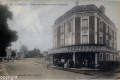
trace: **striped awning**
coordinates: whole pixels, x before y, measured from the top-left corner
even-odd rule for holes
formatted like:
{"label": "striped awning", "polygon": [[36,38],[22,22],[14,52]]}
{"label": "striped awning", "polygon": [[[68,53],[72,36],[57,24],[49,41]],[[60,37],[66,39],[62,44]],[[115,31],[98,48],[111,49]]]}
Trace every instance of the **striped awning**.
{"label": "striped awning", "polygon": [[58,48],[48,50],[48,53],[51,54],[62,53],[66,53],[79,52],[105,52],[106,51],[106,47],[104,46],[72,46],[68,47]]}

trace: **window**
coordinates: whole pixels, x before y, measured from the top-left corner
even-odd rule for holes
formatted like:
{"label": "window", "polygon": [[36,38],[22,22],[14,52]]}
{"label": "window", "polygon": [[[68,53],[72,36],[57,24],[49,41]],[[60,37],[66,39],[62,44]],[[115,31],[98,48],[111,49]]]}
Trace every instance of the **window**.
{"label": "window", "polygon": [[61,33],[65,32],[64,31],[64,26],[61,26]]}
{"label": "window", "polygon": [[88,30],[88,19],[82,19],[82,30]]}
{"label": "window", "polygon": [[87,44],[88,42],[88,35],[82,35],[82,43]]}
{"label": "window", "polygon": [[116,46],[114,42],[114,49],[116,49]]}
{"label": "window", "polygon": [[106,44],[107,48],[109,44],[108,41],[109,40],[106,40]]}
{"label": "window", "polygon": [[108,61],[109,60],[108,57],[108,52],[106,55],[106,60]]}
{"label": "window", "polygon": [[64,39],[61,39],[61,46],[64,45]]}
{"label": "window", "polygon": [[61,46],[62,44],[62,38],[61,40]]}
{"label": "window", "polygon": [[114,61],[116,61],[117,57],[116,59],[116,54],[114,54]]}
{"label": "window", "polygon": [[61,32],[62,34],[62,26],[60,27],[61,29],[60,28]]}
{"label": "window", "polygon": [[87,10],[87,6],[83,6],[83,9],[84,11]]}
{"label": "window", "polygon": [[108,35],[106,35],[106,40],[108,40]]}
{"label": "window", "polygon": [[111,28],[109,26],[109,33],[111,36]]}
{"label": "window", "polygon": [[99,25],[101,33],[103,30],[103,22],[101,21],[99,21]]}
{"label": "window", "polygon": [[111,40],[109,40],[109,41],[109,45],[111,48],[112,44]]}
{"label": "window", "polygon": [[116,40],[116,32],[114,30],[114,37]]}
{"label": "window", "polygon": [[108,34],[108,26],[106,24],[106,31]]}
{"label": "window", "polygon": [[55,41],[55,47],[57,47],[57,41]]}
{"label": "window", "polygon": [[100,39],[99,43],[102,44],[103,44],[103,37],[100,37]]}
{"label": "window", "polygon": [[113,38],[113,30],[111,28],[111,35]]}
{"label": "window", "polygon": [[62,45],[64,45],[64,39],[62,39]]}
{"label": "window", "polygon": [[64,26],[62,26],[62,30],[64,34]]}
{"label": "window", "polygon": [[55,29],[54,37],[55,36],[56,38],[57,34],[57,30]]}
{"label": "window", "polygon": [[110,54],[110,61],[113,61],[113,56],[114,58],[113,54]]}
{"label": "window", "polygon": [[114,36],[114,30],[112,30],[112,36]]}
{"label": "window", "polygon": [[68,22],[68,33],[72,31],[72,26],[71,22]]}
{"label": "window", "polygon": [[112,48],[114,48],[114,44],[112,40]]}
{"label": "window", "polygon": [[100,53],[100,56],[99,60],[102,61],[103,61],[103,57],[102,53]]}

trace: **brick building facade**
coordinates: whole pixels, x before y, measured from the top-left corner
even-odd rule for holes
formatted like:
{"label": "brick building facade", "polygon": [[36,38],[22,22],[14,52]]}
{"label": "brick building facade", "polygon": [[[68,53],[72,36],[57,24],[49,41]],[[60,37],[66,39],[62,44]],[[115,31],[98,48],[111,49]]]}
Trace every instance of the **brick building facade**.
{"label": "brick building facade", "polygon": [[62,63],[64,63],[69,62],[67,63],[73,62],[72,67],[87,67],[94,68],[92,67],[103,69],[108,69],[115,66],[117,61],[117,29],[114,24],[105,14],[105,8],[104,6],[100,6],[99,9],[96,5],[92,4],[89,4],[91,5],[80,5],[82,6],[77,5],[68,11],[57,19],[55,21],[53,28],[53,42],[54,48],[49,50],[48,52],[51,56],[52,55],[53,60],[53,64],[56,64],[56,61],[58,61]]}

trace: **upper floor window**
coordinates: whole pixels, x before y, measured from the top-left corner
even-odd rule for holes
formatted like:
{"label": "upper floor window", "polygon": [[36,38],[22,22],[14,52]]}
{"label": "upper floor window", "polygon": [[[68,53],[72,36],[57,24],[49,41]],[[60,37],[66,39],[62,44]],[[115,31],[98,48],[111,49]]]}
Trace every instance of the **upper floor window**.
{"label": "upper floor window", "polygon": [[87,6],[83,6],[83,9],[84,11],[87,10]]}
{"label": "upper floor window", "polygon": [[109,46],[112,47],[112,42],[113,41],[109,40]]}
{"label": "upper floor window", "polygon": [[115,31],[114,30],[114,38],[116,41],[116,37],[117,35]]}
{"label": "upper floor window", "polygon": [[57,29],[55,29],[54,34],[55,38],[57,35]]}
{"label": "upper floor window", "polygon": [[103,23],[100,19],[99,23],[100,31],[103,31]]}
{"label": "upper floor window", "polygon": [[114,49],[116,49],[116,45],[118,44],[114,43]]}
{"label": "upper floor window", "polygon": [[88,30],[88,19],[82,19],[82,30]]}
{"label": "upper floor window", "polygon": [[108,34],[108,26],[106,24],[106,31]]}
{"label": "upper floor window", "polygon": [[61,26],[61,33],[65,32],[64,31],[64,26]]}
{"label": "upper floor window", "polygon": [[88,35],[82,35],[82,42],[83,44],[87,44],[88,42]]}
{"label": "upper floor window", "polygon": [[109,26],[109,33],[111,36],[111,28]]}
{"label": "upper floor window", "polygon": [[72,31],[72,23],[70,22],[68,22],[68,33]]}
{"label": "upper floor window", "polygon": [[103,37],[100,37],[100,42],[99,40],[100,44],[103,44]]}
{"label": "upper floor window", "polygon": [[108,40],[108,35],[106,35],[106,40]]}
{"label": "upper floor window", "polygon": [[57,41],[55,41],[55,47],[57,47]]}
{"label": "upper floor window", "polygon": [[60,28],[61,34],[62,32],[62,25]]}
{"label": "upper floor window", "polygon": [[103,44],[103,34],[104,33],[100,32],[99,43],[102,44]]}
{"label": "upper floor window", "polygon": [[113,30],[111,28],[111,35],[113,38]]}

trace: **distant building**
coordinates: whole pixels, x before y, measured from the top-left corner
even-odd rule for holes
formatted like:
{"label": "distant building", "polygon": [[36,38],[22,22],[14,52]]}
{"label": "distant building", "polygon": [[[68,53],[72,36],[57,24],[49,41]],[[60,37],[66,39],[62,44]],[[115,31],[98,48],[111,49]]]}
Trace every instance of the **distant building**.
{"label": "distant building", "polygon": [[17,52],[17,57],[16,55],[17,59],[21,59],[21,53],[19,52]]}
{"label": "distant building", "polygon": [[10,60],[8,59],[12,59],[12,55],[11,57],[13,51],[15,52],[15,57],[14,58],[18,57],[17,56],[17,50],[13,50],[11,48],[6,48],[6,57],[3,58]]}
{"label": "distant building", "polygon": [[43,57],[46,57],[48,55],[48,51],[43,51],[42,53]]}
{"label": "distant building", "polygon": [[54,34],[53,38],[53,42],[54,48],[49,50],[48,52],[51,56],[52,55],[53,60],[53,64],[55,64],[56,60],[60,62],[65,62],[63,63],[70,62],[74,62],[73,67],[86,67],[93,68],[93,67],[106,70],[116,65],[117,57],[117,28],[116,28],[114,23],[105,15],[105,8],[103,5],[98,8],[97,6],[93,4],[87,5],[80,5],[79,7],[78,3],[76,6],[69,10],[57,19],[55,21],[53,28],[53,34]]}
{"label": "distant building", "polygon": [[12,50],[11,48],[6,48],[6,57],[4,58],[11,58]]}
{"label": "distant building", "polygon": [[48,51],[43,51],[42,54],[45,59],[45,61],[49,60],[49,58]]}

